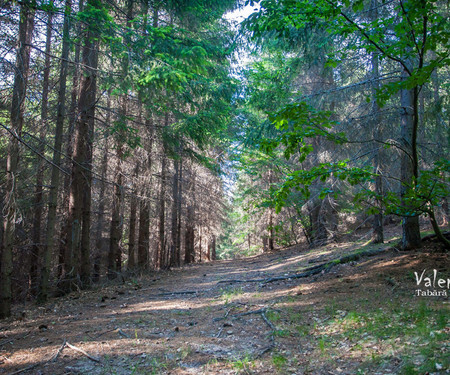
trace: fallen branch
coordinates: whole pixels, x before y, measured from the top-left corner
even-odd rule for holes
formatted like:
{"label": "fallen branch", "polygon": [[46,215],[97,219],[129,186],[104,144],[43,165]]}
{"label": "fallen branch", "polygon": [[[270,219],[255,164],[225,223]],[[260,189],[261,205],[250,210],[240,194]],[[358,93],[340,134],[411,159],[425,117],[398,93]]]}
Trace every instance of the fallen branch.
{"label": "fallen branch", "polygon": [[157,296],[165,296],[176,295],[193,294],[197,294],[200,292],[198,291],[181,291],[177,292],[167,292],[158,294]]}
{"label": "fallen branch", "polygon": [[[262,350],[259,354],[255,356],[255,359],[257,359],[261,357],[266,353],[272,350],[275,346],[274,342],[272,341],[274,340],[272,340],[271,344]],[[273,339],[273,335],[270,337]]]}
{"label": "fallen branch", "polygon": [[245,280],[237,279],[228,279],[224,280],[221,280],[217,282],[217,284],[226,283],[238,283],[255,282],[262,282],[266,279],[249,279]]}
{"label": "fallen branch", "polygon": [[62,345],[61,346],[55,354],[51,359],[50,361],[55,362],[58,357],[61,353],[65,347],[66,345],[66,340],[64,340]]}
{"label": "fallen branch", "polygon": [[327,272],[333,267],[338,264],[343,264],[361,259],[363,257],[368,257],[377,255],[386,251],[385,249],[370,250],[358,253],[349,254],[342,257],[329,262],[307,268],[303,272],[295,274],[284,276],[280,276],[272,277],[264,279],[254,279],[240,280],[236,279],[222,280],[217,283],[242,283],[259,282],[263,285],[273,282],[287,280],[297,279],[302,278],[306,278],[320,273],[323,271]]}
{"label": "fallen branch", "polygon": [[261,315],[263,319],[266,323],[272,330],[272,334],[271,336],[273,339],[273,330],[274,332],[276,328],[275,327],[272,322],[271,323],[267,317],[266,318],[265,311],[267,310],[265,310],[261,312]]}
{"label": "fallen branch", "polygon": [[14,338],[12,338],[0,341],[0,346],[2,346],[9,343],[14,344],[12,343],[16,340],[19,340],[25,338],[29,335],[30,335],[31,331],[29,331],[24,334],[24,335]]}
{"label": "fallen branch", "polygon": [[21,369],[17,370],[16,371],[9,374],[10,375],[16,375],[26,371],[29,371],[40,365],[43,365],[49,362],[54,362],[63,350],[67,344],[66,340],[64,340],[63,343],[56,353],[49,359],[41,363],[37,363],[33,364]]}
{"label": "fallen branch", "polygon": [[11,345],[14,341],[14,339],[12,338],[10,339],[4,340],[0,342],[0,346],[2,346],[6,344],[11,343]]}
{"label": "fallen branch", "polygon": [[72,349],[79,352],[84,355],[91,360],[98,363],[101,363],[101,361],[99,358],[92,356],[88,353],[82,349],[77,347],[73,345],[68,342],[66,342],[66,346],[67,346]]}
{"label": "fallen branch", "polygon": [[42,363],[37,363],[32,365],[31,365],[24,368],[23,368],[11,373],[8,374],[10,375],[14,375],[19,374],[23,372],[31,370],[40,365]]}
{"label": "fallen branch", "polygon": [[233,313],[232,317],[238,317],[245,316],[253,314],[259,314],[263,313],[268,309],[264,308],[261,308],[263,309],[254,310],[242,313],[234,314]]}
{"label": "fallen branch", "polygon": [[113,328],[115,329],[111,329],[100,333],[95,336],[90,336],[88,332],[85,332],[88,336],[94,340],[95,340],[104,335],[107,333],[112,332],[117,330],[117,328]]}
{"label": "fallen branch", "polygon": [[232,310],[234,309],[234,306],[229,309],[228,310],[224,316],[225,317],[222,317],[214,318],[213,321],[218,321],[223,320],[227,318],[231,311]]}
{"label": "fallen branch", "polygon": [[118,331],[119,335],[120,335],[126,338],[130,338],[130,336],[125,333],[119,328]]}

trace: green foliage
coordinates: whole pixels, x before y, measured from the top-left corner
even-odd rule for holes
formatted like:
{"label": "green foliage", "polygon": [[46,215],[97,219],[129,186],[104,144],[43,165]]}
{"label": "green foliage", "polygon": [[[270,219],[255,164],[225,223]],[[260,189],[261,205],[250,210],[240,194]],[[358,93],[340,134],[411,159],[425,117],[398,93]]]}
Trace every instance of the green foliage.
{"label": "green foliage", "polygon": [[[326,51],[327,59],[322,66],[336,69],[352,52],[361,59],[376,52],[383,64],[394,63],[406,72],[406,76],[380,82],[376,97],[378,104],[383,105],[394,97],[399,91],[419,88],[428,83],[436,69],[449,65],[449,21],[442,4],[417,0],[382,3],[377,10],[379,16],[370,18],[366,2],[359,0],[347,0],[342,2],[297,0],[293,1],[264,0],[259,2],[261,8],[247,19],[245,26],[260,45],[266,43],[273,36],[295,40],[296,35],[321,35],[324,31],[328,36],[328,43],[337,46]],[[411,181],[406,194],[401,197],[390,191],[381,197],[367,188],[375,176],[370,167],[357,165],[348,159],[324,163],[308,163],[308,157],[314,154],[313,139],[320,138],[339,146],[347,143],[347,134],[334,130],[341,126],[332,112],[318,109],[307,101],[297,98],[286,90],[274,106],[255,107],[264,111],[273,129],[258,142],[259,150],[275,160],[281,153],[290,167],[282,169],[282,177],[275,183],[268,187],[265,195],[260,194],[260,207],[276,207],[278,214],[283,207],[294,204],[293,194],[301,207],[310,197],[310,187],[321,185],[318,197],[323,199],[330,194],[338,195],[339,189],[335,186],[327,186],[328,182],[341,180],[352,186],[360,185],[364,188],[357,196],[357,202],[371,203],[375,199],[383,204],[385,214],[393,213],[402,216],[413,216],[432,212],[433,207],[439,204],[441,199],[448,195],[448,172],[445,165],[422,171],[417,181]],[[248,101],[276,97],[274,90],[276,81],[283,73],[282,64],[268,66],[262,58],[260,63],[254,63],[259,75],[251,74],[264,84],[249,92],[256,97]],[[367,213],[375,213],[379,208],[374,207]],[[289,54],[278,50],[279,57]],[[339,43],[345,46],[340,50]]]}
{"label": "green foliage", "polygon": [[280,354],[274,354],[272,357],[272,362],[276,369],[279,371],[285,367],[287,365],[288,361],[288,360],[284,355]]}
{"label": "green foliage", "polygon": [[[434,163],[434,168],[427,170],[422,170],[417,180],[413,182],[413,186],[408,186],[403,197],[403,205],[398,195],[390,192],[381,195],[371,190],[365,189],[355,195],[355,202],[360,203],[376,199],[383,204],[384,213],[407,217],[429,214],[433,211],[433,207],[440,205],[442,200],[447,197],[449,193],[450,177],[450,162],[445,158]],[[380,208],[371,206],[367,213],[378,213]]]}

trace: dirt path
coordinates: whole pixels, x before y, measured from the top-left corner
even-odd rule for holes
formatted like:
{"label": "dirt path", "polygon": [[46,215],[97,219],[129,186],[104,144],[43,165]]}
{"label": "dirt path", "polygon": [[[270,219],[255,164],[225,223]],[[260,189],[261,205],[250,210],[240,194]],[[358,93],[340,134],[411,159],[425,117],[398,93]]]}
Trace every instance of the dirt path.
{"label": "dirt path", "polygon": [[[433,366],[436,373],[441,373],[447,365],[449,346],[448,297],[420,298],[414,296],[415,284],[413,272],[435,268],[448,278],[450,269],[448,255],[433,252],[433,247],[421,253],[387,252],[346,264],[337,264],[329,271],[303,279],[264,284],[256,282],[222,282],[229,279],[244,280],[294,274],[314,265],[328,262],[368,246],[354,245],[333,245],[311,251],[295,248],[252,258],[195,265],[167,272],[156,273],[148,277],[56,299],[44,306],[16,310],[16,319],[0,322],[0,374],[219,374],[249,373],[266,374],[348,374],[363,373],[397,374],[410,364],[420,370],[421,366]],[[415,340],[415,346],[404,344],[405,340]],[[434,348],[440,345],[440,351],[437,355]],[[421,350],[430,347],[429,353]]]}

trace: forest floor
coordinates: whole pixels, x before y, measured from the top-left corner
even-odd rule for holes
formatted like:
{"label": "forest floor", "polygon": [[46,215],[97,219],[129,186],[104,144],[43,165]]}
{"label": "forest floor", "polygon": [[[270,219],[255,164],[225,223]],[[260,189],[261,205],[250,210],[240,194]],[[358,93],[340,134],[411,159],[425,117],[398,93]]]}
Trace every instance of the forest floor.
{"label": "forest floor", "polygon": [[[400,252],[390,248],[397,239],[392,240],[384,245],[371,245],[362,241],[329,245],[311,250],[302,245],[245,259],[221,261],[192,265],[135,279],[130,278],[123,283],[110,284],[55,299],[44,305],[15,306],[15,318],[0,322],[0,374],[290,374],[449,374],[450,341],[449,298],[440,296],[418,297],[415,272],[430,278],[436,268],[438,278],[450,278],[450,258],[437,244],[428,241],[418,252]],[[332,266],[308,277],[270,281],[272,277],[296,275],[313,266],[327,263]],[[338,259],[345,255],[378,249],[382,251],[343,264]],[[420,289],[443,290],[438,287],[425,288],[423,280]]]}

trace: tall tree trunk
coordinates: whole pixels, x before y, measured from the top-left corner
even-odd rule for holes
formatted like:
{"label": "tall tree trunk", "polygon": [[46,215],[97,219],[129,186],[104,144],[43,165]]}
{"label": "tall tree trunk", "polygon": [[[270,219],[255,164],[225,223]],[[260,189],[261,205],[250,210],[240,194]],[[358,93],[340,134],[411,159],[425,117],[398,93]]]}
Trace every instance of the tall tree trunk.
{"label": "tall tree trunk", "polygon": [[[382,134],[380,114],[380,109],[376,99],[376,94],[380,87],[379,78],[379,58],[377,52],[372,52],[371,58],[372,66],[372,114],[373,118],[372,125],[375,151],[373,157],[373,167],[376,174],[374,185],[374,190],[377,195],[381,197],[383,190],[381,171],[381,150],[378,142],[382,140]],[[381,198],[375,200],[375,206],[378,208],[379,212],[373,215],[373,224],[372,243],[384,243],[383,223],[382,203]],[[371,4],[370,17],[372,21],[376,21],[378,18],[378,0],[372,0]]]}
{"label": "tall tree trunk", "polygon": [[140,203],[139,221],[138,240],[138,257],[137,264],[139,269],[144,269],[148,268],[149,264],[149,241],[150,209],[150,204],[149,200],[144,197]]}
{"label": "tall tree trunk", "polygon": [[172,196],[173,202],[172,202],[171,225],[171,233],[170,256],[170,266],[172,267],[179,266],[179,259],[177,259],[177,252],[178,230],[178,221],[179,217],[178,212],[178,203],[179,173],[179,160],[175,158],[173,162],[174,170],[172,189]]}
{"label": "tall tree trunk", "polygon": [[[74,141],[74,136],[75,128],[78,116],[78,100],[80,88],[80,76],[81,72],[80,65],[81,43],[75,43],[75,47],[73,73],[72,84],[70,108],[68,113],[69,123],[66,138],[66,156],[67,154],[66,168],[71,169],[72,165],[71,161],[73,157]],[[58,278],[63,279],[63,272],[65,261],[66,247],[68,239],[66,235],[70,232],[68,228],[69,223],[68,219],[71,181],[72,177],[70,173],[64,176],[64,181],[62,193],[63,197],[62,205],[63,227],[60,233],[58,267]],[[82,23],[78,22],[76,29],[76,34],[80,35],[82,31]],[[83,11],[84,7],[84,0],[79,0],[78,7],[78,11]]]}
{"label": "tall tree trunk", "polygon": [[12,134],[8,138],[8,148],[5,191],[6,195],[3,213],[4,219],[3,247],[1,256],[0,285],[0,319],[11,315],[11,306],[12,298],[11,279],[13,263],[13,249],[15,233],[15,227],[17,206],[15,198],[16,192],[16,176],[18,171],[19,155],[19,141],[17,137],[21,137],[24,120],[25,103],[28,77],[29,71],[30,51],[30,47],[34,25],[34,11],[31,7],[31,1],[24,1],[21,6],[19,25],[18,45],[16,59],[14,83],[10,116]]}
{"label": "tall tree trunk", "polygon": [[176,228],[177,233],[176,248],[175,252],[176,256],[176,262],[177,266],[181,266],[181,217],[182,211],[181,213],[182,205],[182,190],[183,184],[182,186],[183,176],[183,168],[182,159],[180,159],[179,164],[179,171],[178,186],[177,209],[177,213],[178,217],[177,222],[177,230]]}
{"label": "tall tree trunk", "polygon": [[268,230],[269,234],[268,239],[268,249],[269,251],[273,251],[274,249],[274,227],[273,220],[274,212],[273,208],[270,208],[269,211],[269,221]]}
{"label": "tall tree trunk", "polygon": [[[274,248],[274,224],[273,222],[274,210],[271,206],[269,209],[269,214],[268,235],[268,250],[273,252]],[[269,171],[269,188],[272,186],[273,182],[273,172],[271,168]]]}
{"label": "tall tree trunk", "polygon": [[[149,190],[144,183],[144,188],[142,190],[139,206],[139,225],[138,232],[137,255],[137,267],[142,270],[148,268],[149,264],[149,239],[150,231],[149,233],[150,217],[150,199],[145,197],[149,194]],[[151,186],[151,178],[152,160],[151,155],[153,143],[153,126],[149,114],[147,114],[145,121],[145,126],[149,133],[150,144],[147,153],[147,160],[144,164],[143,168],[150,177],[150,181],[148,185]],[[142,34],[147,35],[147,28],[149,4],[148,0],[143,1],[143,14],[144,18]]]}
{"label": "tall tree trunk", "polygon": [[[108,139],[109,138],[105,137],[103,156],[101,166],[101,176],[99,198],[99,203],[97,216],[96,223],[96,237],[94,255],[93,273],[92,282],[98,282],[100,278],[101,262],[102,255],[104,248],[104,242],[103,233],[105,221],[105,207],[106,199],[105,199],[107,171],[108,167]],[[107,107],[109,109],[111,100],[108,92]],[[109,124],[110,120],[110,112],[108,112],[106,119],[106,123]]]}
{"label": "tall tree trunk", "polygon": [[217,260],[216,259],[216,237],[214,234],[212,237],[211,247],[210,258],[213,261]]}
{"label": "tall tree trunk", "polygon": [[[418,164],[416,138],[417,138],[418,114],[418,87],[409,90],[405,89],[401,90],[401,135],[400,144],[402,148],[401,167],[401,190],[402,204],[407,211],[408,207],[403,198],[409,189],[412,189],[418,176]],[[419,216],[404,216],[402,222],[402,235],[401,246],[404,250],[418,248],[421,243],[419,221]],[[407,73],[403,72],[405,78]]]}
{"label": "tall tree trunk", "polygon": [[115,180],[111,219],[110,238],[110,242],[108,258],[108,278],[113,279],[117,277],[117,273],[121,271],[121,257],[120,241],[122,236],[121,213],[121,207],[123,187],[122,159],[123,155],[123,146],[120,140],[116,140],[116,157]]}
{"label": "tall tree trunk", "polygon": [[[63,288],[64,292],[70,291],[76,281],[76,271],[79,272],[82,287],[88,286],[90,282],[90,226],[91,204],[92,158],[92,146],[95,114],[97,69],[98,63],[98,38],[96,25],[88,24],[85,33],[82,60],[84,71],[81,77],[81,85],[78,106],[79,115],[74,136],[75,143],[73,156],[74,162],[72,168],[72,181],[69,202],[68,229],[64,268],[65,280]],[[99,0],[88,0],[87,4],[94,9],[99,9],[103,6]]]}
{"label": "tall tree trunk", "polygon": [[187,208],[186,226],[185,233],[185,263],[188,264],[195,261],[194,246],[195,235],[194,232],[194,209],[192,205],[189,205]]}
{"label": "tall tree trunk", "polygon": [[199,226],[199,231],[198,229],[199,233],[199,261],[201,264],[202,260],[202,237],[201,226]]}
{"label": "tall tree trunk", "polygon": [[65,112],[65,104],[66,88],[68,65],[67,61],[69,56],[70,40],[69,32],[70,26],[70,17],[72,4],[71,0],[66,0],[63,31],[63,41],[59,79],[58,101],[53,152],[53,165],[51,173],[51,185],[49,193],[46,238],[43,257],[43,263],[41,271],[38,299],[39,303],[48,300],[49,289],[49,282],[51,263],[51,259],[54,249],[54,243],[56,228],[57,205],[60,175],[60,171],[58,167],[61,165],[61,153]]}
{"label": "tall tree trunk", "polygon": [[322,201],[317,197],[313,197],[308,204],[308,208],[310,219],[310,235],[311,241],[310,246],[311,248],[323,245],[327,242],[328,237],[323,215],[322,212]]}
{"label": "tall tree trunk", "polygon": [[128,257],[127,270],[133,270],[136,265],[135,259],[136,237],[136,228],[137,202],[138,204],[137,197],[137,183],[136,181],[139,175],[139,162],[137,162],[134,173],[134,177],[135,179],[134,184],[135,188],[133,190],[130,201],[130,219],[129,230],[128,253]]}
{"label": "tall tree trunk", "polygon": [[[121,237],[122,239],[123,219],[122,214],[123,210],[122,206],[123,202],[123,183],[122,160],[124,156],[124,147],[122,138],[127,136],[124,130],[119,130],[116,139],[116,152],[117,162],[115,174],[115,184],[112,211],[112,215],[110,237],[110,243],[108,267],[108,276],[110,279],[115,278],[122,269],[122,251],[120,245]],[[120,99],[119,121],[125,126],[121,129],[127,128],[128,96],[128,91],[127,82],[123,81],[122,92]],[[127,30],[130,28],[132,15],[133,3],[131,0],[127,0],[126,26]],[[128,54],[122,60],[122,75],[127,78],[129,65],[128,62]],[[124,41],[127,47],[130,41],[125,33]]]}
{"label": "tall tree trunk", "polygon": [[[31,295],[36,296],[38,292],[38,270],[41,259],[42,248],[41,239],[41,227],[43,208],[43,194],[44,172],[44,166],[42,158],[38,155],[37,164],[37,169],[36,184],[34,196],[34,211],[32,237],[33,243],[31,253],[30,280],[31,288]],[[51,40],[52,36],[53,20],[53,13],[48,11],[47,18],[46,38],[45,57],[45,63],[43,80],[41,110],[41,120],[40,145],[38,151],[41,156],[45,151],[45,140],[48,127],[48,99],[49,87],[50,65]]]}
{"label": "tall tree trunk", "polygon": [[[150,223],[150,189],[144,185],[140,204],[138,238],[138,269],[145,269],[149,267],[149,251],[150,233],[149,229]],[[145,123],[146,128],[149,130],[149,138],[150,140],[147,152],[147,161],[145,167],[148,175],[150,175],[150,181],[148,182],[148,186],[152,186],[152,159],[153,137],[153,125],[148,114]]]}
{"label": "tall tree trunk", "polygon": [[166,161],[165,148],[163,145],[163,154],[161,164],[161,182],[160,186],[159,207],[159,229],[158,246],[159,264],[159,268],[164,269],[168,266],[165,261],[166,260],[165,247],[165,203],[166,167]]}

